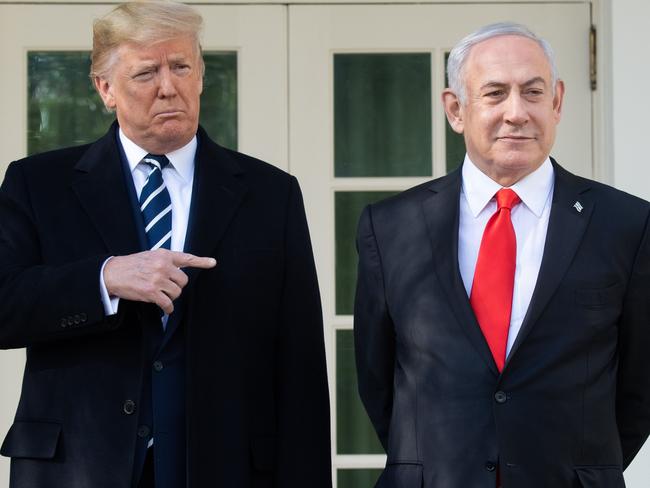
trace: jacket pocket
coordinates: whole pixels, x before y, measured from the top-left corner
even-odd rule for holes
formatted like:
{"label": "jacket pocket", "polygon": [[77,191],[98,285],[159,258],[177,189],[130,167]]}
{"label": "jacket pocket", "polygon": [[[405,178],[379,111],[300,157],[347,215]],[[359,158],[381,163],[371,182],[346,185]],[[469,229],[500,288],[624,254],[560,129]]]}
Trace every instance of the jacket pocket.
{"label": "jacket pocket", "polygon": [[0,449],[0,454],[7,457],[18,458],[51,459],[55,456],[61,433],[61,424],[53,422],[29,421],[16,421],[11,427]]}
{"label": "jacket pocket", "polygon": [[590,309],[600,309],[622,303],[624,291],[625,291],[623,286],[619,284],[614,284],[607,287],[601,288],[579,288],[575,290],[575,295],[576,303]]}
{"label": "jacket pocket", "polygon": [[387,464],[374,488],[422,488],[423,484],[423,467],[421,462],[414,461],[412,462],[392,462]]}
{"label": "jacket pocket", "polygon": [[273,437],[260,437],[251,439],[251,448],[252,464],[254,469],[260,471],[273,471],[275,467],[276,447],[276,439]]}
{"label": "jacket pocket", "polygon": [[605,465],[603,466],[576,466],[575,470],[581,485],[584,488],[625,488],[625,482],[623,476],[622,470],[620,466],[613,466]]}

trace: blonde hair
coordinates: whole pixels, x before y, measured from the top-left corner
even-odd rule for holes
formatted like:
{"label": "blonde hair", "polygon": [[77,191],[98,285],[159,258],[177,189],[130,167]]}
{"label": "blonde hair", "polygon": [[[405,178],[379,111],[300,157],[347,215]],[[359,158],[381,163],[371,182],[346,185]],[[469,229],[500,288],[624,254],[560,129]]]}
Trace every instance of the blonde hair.
{"label": "blonde hair", "polygon": [[184,4],[163,0],[143,0],[121,4],[104,16],[95,20],[93,27],[93,47],[91,55],[90,77],[109,78],[113,67],[117,59],[117,51],[122,44],[131,43],[147,45],[187,36],[194,40],[196,45],[196,53],[200,60],[202,71],[204,67],[201,54],[200,35],[203,23],[201,15],[192,8]]}

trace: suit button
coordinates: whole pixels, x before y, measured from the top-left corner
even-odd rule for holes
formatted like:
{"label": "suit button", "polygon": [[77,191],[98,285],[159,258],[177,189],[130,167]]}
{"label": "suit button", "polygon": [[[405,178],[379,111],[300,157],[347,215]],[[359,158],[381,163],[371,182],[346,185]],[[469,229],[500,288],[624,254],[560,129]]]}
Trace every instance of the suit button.
{"label": "suit button", "polygon": [[87,319],[87,314],[85,313],[80,313],[80,318],[82,322],[85,322]]}
{"label": "suit button", "polygon": [[67,320],[66,318],[62,318],[60,322],[60,326],[63,328],[66,328],[67,326]]}
{"label": "suit button", "polygon": [[70,317],[67,317],[67,325],[69,326],[73,326],[74,324],[74,320],[72,316],[68,316]]}
{"label": "suit button", "polygon": [[149,427],[145,425],[141,425],[140,427],[139,425],[137,432],[137,436],[141,438],[148,438],[150,434],[150,429]]}
{"label": "suit button", "polygon": [[159,372],[163,370],[163,363],[160,361],[156,361],[153,363],[153,367],[154,371]]}
{"label": "suit button", "polygon": [[127,415],[131,415],[135,412],[136,406],[135,402],[131,400],[126,400],[123,405],[123,412]]}
{"label": "suit button", "polygon": [[487,461],[485,465],[485,469],[489,472],[494,472],[496,469],[496,465],[494,462],[488,461]]}
{"label": "suit button", "polygon": [[81,318],[79,314],[75,314],[73,318],[74,323],[75,325],[79,325],[81,322]]}
{"label": "suit button", "polygon": [[494,396],[496,402],[500,404],[506,403],[507,399],[507,396],[505,392],[501,391],[497,391]]}

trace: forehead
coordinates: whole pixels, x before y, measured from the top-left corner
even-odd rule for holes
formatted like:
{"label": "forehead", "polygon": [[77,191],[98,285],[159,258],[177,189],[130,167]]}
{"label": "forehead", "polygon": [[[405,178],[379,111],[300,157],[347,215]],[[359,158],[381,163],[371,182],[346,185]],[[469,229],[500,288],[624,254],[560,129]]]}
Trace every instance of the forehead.
{"label": "forehead", "polygon": [[152,62],[160,62],[165,59],[184,59],[193,57],[197,55],[195,41],[189,37],[180,37],[167,40],[146,44],[127,42],[120,45],[117,52],[119,60],[128,64]]}
{"label": "forehead", "polygon": [[551,66],[541,46],[533,40],[520,36],[507,35],[495,37],[479,43],[472,47],[465,65],[465,74],[468,81],[484,81],[486,77],[493,81],[507,83],[525,82],[535,77],[540,77],[550,83],[551,77]]}

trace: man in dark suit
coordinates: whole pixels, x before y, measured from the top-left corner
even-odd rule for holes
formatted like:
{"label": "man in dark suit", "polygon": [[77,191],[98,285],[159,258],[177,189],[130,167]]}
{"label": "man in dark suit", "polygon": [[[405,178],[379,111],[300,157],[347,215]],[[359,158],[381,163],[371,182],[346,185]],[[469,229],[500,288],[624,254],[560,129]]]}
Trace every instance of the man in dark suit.
{"label": "man in dark suit", "polygon": [[358,244],[360,260],[355,315],[355,342],[360,394],[388,457],[378,488],[619,488],[625,486],[622,472],[641,448],[650,430],[650,278],[649,203],[604,185],[573,175],[549,157],[561,113],[564,87],[557,75],[550,46],[521,25],[496,23],[467,36],[451,51],[448,67],[450,88],[443,92],[443,101],[451,128],[465,136],[467,154],[461,169],[366,208],[359,223]]}
{"label": "man in dark suit", "polygon": [[295,178],[267,164],[216,145],[198,125],[203,66],[198,38],[202,18],[188,6],[165,2],[143,2],[122,5],[94,24],[92,79],[107,108],[115,111],[117,121],[105,136],[92,144],[36,155],[10,164],[0,191],[0,347],[28,349],[24,381],[16,418],[2,446],[2,454],[11,457],[11,488],[231,487],[236,488],[331,487],[329,409],[320,300],[300,189]]}

